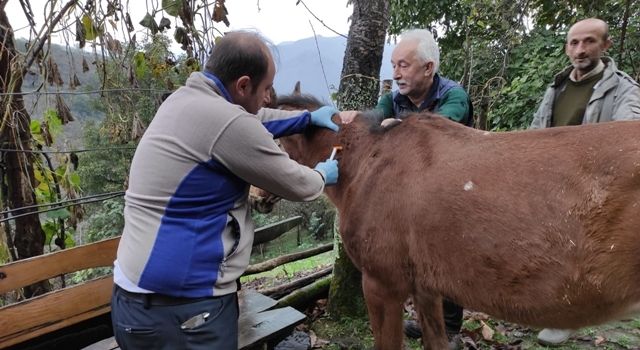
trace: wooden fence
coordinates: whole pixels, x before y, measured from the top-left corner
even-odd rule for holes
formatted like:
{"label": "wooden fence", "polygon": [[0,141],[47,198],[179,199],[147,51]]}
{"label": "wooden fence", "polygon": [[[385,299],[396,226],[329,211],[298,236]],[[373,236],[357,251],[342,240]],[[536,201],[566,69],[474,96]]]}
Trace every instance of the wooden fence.
{"label": "wooden fence", "polygon": [[[75,342],[85,340],[83,346],[105,337],[105,326],[110,332],[110,301],[114,279],[109,275],[57,290],[0,308],[0,347],[43,349],[62,346],[72,338]],[[0,266],[0,293],[4,294],[38,282],[66,274],[91,268],[112,266],[120,237],[110,239],[19,261]],[[243,350],[263,343],[303,321],[304,316],[285,304],[271,299],[268,295],[280,298],[290,293],[295,294],[291,300],[298,300],[295,290],[331,273],[331,269],[324,269],[309,277],[264,290],[262,294],[255,292],[241,296],[250,307],[242,308],[240,345]],[[268,271],[282,264],[302,259],[331,250],[333,245],[329,244],[302,252],[282,256],[249,267],[245,275]],[[255,233],[254,246],[271,241],[300,224],[303,218],[297,216],[257,229]],[[89,332],[87,327],[80,327],[85,337],[79,339],[76,326],[102,318],[102,331]],[[279,314],[270,309],[276,306],[283,307]],[[278,323],[276,319],[288,319],[284,324]],[[113,348],[106,345],[100,349]]]}

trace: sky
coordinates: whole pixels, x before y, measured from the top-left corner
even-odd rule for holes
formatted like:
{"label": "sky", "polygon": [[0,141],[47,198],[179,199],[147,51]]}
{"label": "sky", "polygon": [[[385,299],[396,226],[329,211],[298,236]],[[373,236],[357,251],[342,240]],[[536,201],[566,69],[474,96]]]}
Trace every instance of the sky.
{"label": "sky", "polygon": [[[347,0],[307,0],[303,1],[309,9],[308,11],[301,1],[296,7],[296,0],[227,0],[226,5],[229,12],[230,29],[257,29],[265,36],[276,44],[288,41],[293,41],[314,36],[314,30],[317,35],[328,37],[338,36],[335,32],[348,36],[349,25],[348,19],[352,12],[352,5],[346,6]],[[320,22],[311,14],[309,10],[321,20],[325,25]]]}
{"label": "sky", "polygon": [[[349,29],[348,19],[352,11],[352,6],[346,6],[347,0],[304,0],[296,6],[297,0],[226,0],[225,4],[229,13],[230,28],[221,23],[218,28],[222,31],[241,29],[256,29],[275,44],[307,38],[314,36],[314,30],[317,35],[328,37],[338,36],[337,32],[346,36]],[[22,29],[27,23],[18,0],[9,0],[6,10],[17,37],[24,37],[29,34],[26,29]],[[145,1],[139,0],[130,0],[129,5],[132,12],[133,22],[137,25],[135,18],[144,16],[145,11]],[[41,14],[47,1],[43,0],[30,0],[39,29],[42,23]],[[313,12],[324,24],[317,20],[309,11]],[[304,7],[305,3],[309,10]]]}

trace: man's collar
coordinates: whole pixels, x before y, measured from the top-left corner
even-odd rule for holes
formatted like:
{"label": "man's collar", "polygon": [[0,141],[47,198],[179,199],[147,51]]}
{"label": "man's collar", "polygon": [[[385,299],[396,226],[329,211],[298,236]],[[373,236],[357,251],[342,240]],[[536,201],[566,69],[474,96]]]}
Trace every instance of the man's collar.
{"label": "man's collar", "polygon": [[203,73],[206,77],[212,81],[219,91],[220,93],[228,102],[233,103],[233,100],[231,96],[227,90],[224,85],[219,79],[219,78],[209,72],[203,71]]}
{"label": "man's collar", "polygon": [[435,73],[433,79],[429,92],[427,96],[420,106],[415,106],[411,100],[405,95],[398,93],[394,97],[394,101],[399,105],[405,108],[423,110],[429,110],[428,106],[429,107],[436,101],[442,98],[443,93],[439,90],[440,80],[439,74]]}
{"label": "man's collar", "polygon": [[584,75],[579,79],[576,78],[577,71],[575,68],[570,72],[569,78],[574,82],[578,82],[589,78],[601,73],[605,68],[605,65],[602,59],[600,59],[597,65],[590,71]]}

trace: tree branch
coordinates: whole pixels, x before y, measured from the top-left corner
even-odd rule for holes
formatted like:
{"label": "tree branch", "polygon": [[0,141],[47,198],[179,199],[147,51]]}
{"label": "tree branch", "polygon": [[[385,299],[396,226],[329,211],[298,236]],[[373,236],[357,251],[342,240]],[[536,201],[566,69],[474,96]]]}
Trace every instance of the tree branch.
{"label": "tree branch", "polygon": [[65,4],[61,10],[56,16],[50,23],[46,31],[36,40],[35,45],[37,45],[36,49],[32,51],[31,57],[28,62],[23,68],[23,76],[28,69],[33,63],[38,55],[42,50],[45,44],[46,40],[50,35],[53,29],[58,23],[66,13],[69,9],[77,4],[78,0],[71,0],[66,4]]}
{"label": "tree branch", "polygon": [[631,0],[627,0],[626,3],[625,10],[623,18],[623,22],[621,30],[620,45],[618,56],[618,65],[621,65],[622,63],[623,58],[625,41],[626,33],[628,25],[628,21],[630,14],[630,10]]}

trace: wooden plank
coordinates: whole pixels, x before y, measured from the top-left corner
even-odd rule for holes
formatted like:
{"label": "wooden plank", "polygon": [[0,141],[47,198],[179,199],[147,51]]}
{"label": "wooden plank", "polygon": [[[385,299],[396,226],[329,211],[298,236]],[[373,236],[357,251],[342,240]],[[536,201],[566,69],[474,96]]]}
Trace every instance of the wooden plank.
{"label": "wooden plank", "polygon": [[274,307],[277,303],[277,301],[269,297],[257,292],[253,290],[244,290],[239,293],[239,306],[240,314],[251,313],[256,313],[270,309]]}
{"label": "wooden plank", "polygon": [[299,324],[304,320],[306,316],[298,311],[290,307],[266,311],[255,314],[246,314],[241,316],[239,320],[239,349],[244,349],[255,346],[269,340],[273,339],[278,336],[289,333],[297,324]]}
{"label": "wooden plank", "polygon": [[268,225],[264,226],[255,230],[253,246],[268,242],[276,238],[295,227],[299,225],[302,221],[302,216],[296,216]]}
{"label": "wooden plank", "polygon": [[44,335],[49,333],[80,322],[109,313],[112,309],[109,307],[103,307],[84,313],[80,314],[52,324],[42,326],[42,327],[22,332],[15,336],[7,339],[6,342],[0,339],[0,349],[4,349],[5,347],[21,343],[25,341],[30,340],[39,336]]}
{"label": "wooden plank", "polygon": [[0,266],[0,294],[5,293],[47,279],[67,273],[78,271],[89,268],[108,266],[112,266],[115,259],[117,247],[120,237],[113,238],[90,244],[76,247],[23,260]]}
{"label": "wooden plank", "polygon": [[32,338],[37,335],[47,333],[81,321],[110,311],[109,307],[113,283],[112,276],[106,276],[85,283],[49,293],[30,299],[0,308],[0,348]]}

